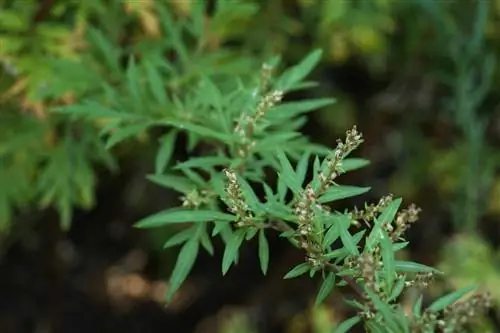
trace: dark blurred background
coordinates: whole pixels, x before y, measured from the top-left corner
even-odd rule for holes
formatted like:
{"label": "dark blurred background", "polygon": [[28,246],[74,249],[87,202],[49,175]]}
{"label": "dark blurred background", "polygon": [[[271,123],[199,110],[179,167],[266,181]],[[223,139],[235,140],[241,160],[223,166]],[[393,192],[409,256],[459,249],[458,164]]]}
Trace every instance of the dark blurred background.
{"label": "dark blurred background", "polygon": [[[129,141],[113,150],[114,170],[91,162],[74,169],[67,156],[104,154],[92,145],[99,138],[84,128],[75,142],[89,142],[89,148],[70,143],[57,158],[52,158],[67,141],[60,130],[66,124],[48,113],[52,106],[75,103],[92,96],[100,81],[118,85],[121,77],[109,69],[93,72],[55,69],[47,64],[54,59],[69,59],[91,64],[104,62],[85,50],[88,45],[99,45],[99,36],[105,36],[113,46],[105,51],[146,56],[170,36],[158,6],[169,12],[174,26],[185,24],[195,15],[201,15],[209,51],[222,51],[258,67],[267,55],[281,53],[283,64],[293,65],[312,49],[320,46],[324,51],[322,62],[310,77],[320,83],[306,95],[292,94],[286,98],[336,97],[336,104],[313,113],[303,131],[311,140],[331,147],[355,123],[366,139],[357,156],[371,160],[370,166],[344,176],[343,183],[372,187],[372,191],[358,200],[342,202],[338,209],[375,201],[389,193],[403,197],[405,205],[414,203],[423,209],[420,220],[407,234],[411,245],[405,254],[409,259],[441,268],[447,275],[427,291],[429,300],[445,292],[477,281],[499,300],[500,180],[498,171],[500,134],[498,57],[500,53],[500,1],[351,0],[143,1],[112,1],[0,0],[0,224],[2,232],[0,259],[0,333],[23,332],[131,332],[312,333],[333,332],[334,326],[352,314],[342,300],[350,294],[336,290],[320,308],[313,305],[319,281],[303,278],[282,281],[282,276],[304,257],[276,235],[270,238],[271,262],[268,276],[262,276],[254,242],[243,245],[240,261],[224,278],[220,272],[222,245],[217,243],[214,257],[201,253],[192,273],[170,305],[163,303],[168,278],[179,248],[161,249],[165,238],[176,230],[140,230],[132,228],[137,219],[179,203],[177,194],[147,181],[145,175],[152,171],[156,153],[158,132]],[[469,329],[474,332],[500,332],[497,307]],[[185,160],[189,157],[182,139],[175,150],[173,160]],[[51,78],[64,78],[58,86],[51,85]],[[201,14],[194,13],[200,3],[207,5]],[[73,187],[83,195],[72,195]],[[117,71],[126,66],[125,57]]]}

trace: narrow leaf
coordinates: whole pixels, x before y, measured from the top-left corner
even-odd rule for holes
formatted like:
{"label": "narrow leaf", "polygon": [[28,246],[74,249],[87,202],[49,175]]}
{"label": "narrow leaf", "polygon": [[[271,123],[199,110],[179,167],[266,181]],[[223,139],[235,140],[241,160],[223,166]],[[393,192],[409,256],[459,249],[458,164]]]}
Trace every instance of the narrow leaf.
{"label": "narrow leaf", "polygon": [[342,215],[340,229],[340,237],[342,242],[345,247],[351,254],[358,255],[360,254],[356,244],[351,234],[349,233],[350,221],[349,217],[346,215]]}
{"label": "narrow leaf", "polygon": [[264,229],[260,229],[259,234],[259,256],[261,269],[264,275],[268,274],[267,273],[269,260],[269,247],[264,231]]}
{"label": "narrow leaf", "polygon": [[370,161],[365,159],[359,158],[345,158],[341,163],[341,169],[345,172],[347,172],[359,169],[364,167],[370,164]]}
{"label": "narrow leaf", "polygon": [[227,273],[233,262],[237,260],[239,249],[244,239],[245,233],[245,229],[238,229],[232,236],[232,237],[226,245],[223,257],[222,264],[222,274],[224,275]]}
{"label": "narrow leaf", "polygon": [[137,135],[149,127],[150,123],[141,123],[137,124],[133,124],[125,126],[121,128],[115,129],[106,142],[105,148],[108,149],[112,148],[115,145],[129,138]]}
{"label": "narrow leaf", "polygon": [[335,284],[335,274],[333,273],[329,273],[325,279],[323,281],[319,291],[316,297],[315,304],[317,306],[323,302],[328,296],[331,292]]}
{"label": "narrow leaf", "polygon": [[277,83],[277,89],[286,91],[304,79],[313,69],[319,62],[321,58],[322,54],[322,50],[315,50],[310,53],[298,64],[285,71],[279,79]]}
{"label": "narrow leaf", "polygon": [[357,316],[355,316],[345,320],[334,329],[333,333],[345,333],[350,332],[351,328],[361,321],[361,319]]}
{"label": "narrow leaf", "polygon": [[165,170],[166,167],[170,161],[175,147],[175,143],[177,135],[177,131],[171,130],[168,134],[164,135],[160,140],[160,146],[157,153],[155,163],[155,174],[162,174]]}
{"label": "narrow leaf", "polygon": [[318,200],[321,203],[325,203],[343,199],[355,196],[360,195],[367,192],[372,188],[368,187],[360,187],[344,185],[334,185],[327,190]]}
{"label": "narrow leaf", "polygon": [[173,296],[187,277],[193,266],[195,262],[198,252],[199,244],[197,238],[192,238],[191,240],[185,243],[180,252],[178,257],[170,279],[169,287],[167,291],[166,297],[169,302],[171,301]]}
{"label": "narrow leaf", "polygon": [[287,273],[284,277],[284,279],[288,279],[292,278],[297,277],[304,274],[310,270],[311,268],[309,264],[307,263],[302,263],[296,266]]}
{"label": "narrow leaf", "polygon": [[395,261],[394,263],[396,271],[400,272],[415,273],[425,272],[429,272],[440,273],[437,269],[421,264],[413,262],[407,261]]}
{"label": "narrow leaf", "polygon": [[381,245],[381,251],[383,264],[384,268],[383,272],[385,277],[385,280],[388,286],[388,290],[392,290],[395,277],[396,273],[394,253],[392,247],[392,243],[390,238],[388,234],[385,230],[382,230],[382,234],[383,234],[380,245]]}
{"label": "narrow leaf", "polygon": [[145,177],[150,181],[158,185],[173,189],[174,190],[181,193],[187,193],[191,191],[197,187],[187,178],[173,175],[149,175]]}
{"label": "narrow leaf", "polygon": [[193,211],[189,210],[177,210],[171,209],[146,217],[135,224],[135,227],[140,228],[152,228],[174,223],[176,223],[218,221],[235,221],[236,216],[216,211],[200,210]]}
{"label": "narrow leaf", "polygon": [[473,285],[458,290],[454,292],[442,297],[435,301],[429,306],[428,310],[434,312],[440,311],[445,309],[445,308],[461,299],[462,297],[476,289],[477,289],[477,285]]}

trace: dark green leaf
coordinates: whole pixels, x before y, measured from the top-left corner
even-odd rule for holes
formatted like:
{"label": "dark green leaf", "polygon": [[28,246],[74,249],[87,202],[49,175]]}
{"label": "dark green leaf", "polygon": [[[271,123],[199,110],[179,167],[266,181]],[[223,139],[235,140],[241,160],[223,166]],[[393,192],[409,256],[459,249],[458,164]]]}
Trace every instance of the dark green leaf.
{"label": "dark green leaf", "polygon": [[328,273],[327,277],[324,279],[316,297],[315,304],[317,306],[323,302],[326,299],[333,289],[335,285],[335,274],[333,273]]}
{"label": "dark green leaf", "polygon": [[259,234],[259,256],[261,269],[264,275],[268,274],[267,273],[269,260],[269,248],[267,240],[263,229],[260,229]]}
{"label": "dark green leaf", "polygon": [[200,210],[192,211],[194,210],[174,210],[170,209],[147,217],[134,224],[136,228],[152,228],[174,223],[188,223],[214,221],[234,221],[236,216],[216,211]]}
{"label": "dark green leaf", "polygon": [[359,195],[367,192],[372,188],[368,187],[360,187],[344,185],[334,185],[329,188],[317,201],[321,203],[325,203],[343,199]]}

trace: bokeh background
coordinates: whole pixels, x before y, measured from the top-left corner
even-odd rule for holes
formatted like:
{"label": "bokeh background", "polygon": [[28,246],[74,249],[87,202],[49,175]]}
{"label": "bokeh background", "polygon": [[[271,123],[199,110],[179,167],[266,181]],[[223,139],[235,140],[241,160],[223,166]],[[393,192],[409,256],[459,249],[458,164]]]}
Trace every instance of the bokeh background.
{"label": "bokeh background", "polygon": [[[420,221],[409,230],[410,249],[404,254],[413,260],[438,267],[447,274],[427,291],[429,299],[456,288],[477,282],[500,300],[500,168],[500,81],[497,60],[500,55],[500,1],[496,0],[211,0],[131,1],[119,0],[60,1],[54,0],[0,0],[0,332],[128,332],[315,333],[331,332],[349,313],[341,298],[350,296],[337,290],[321,307],[312,307],[319,281],[310,279],[282,280],[282,275],[304,258],[284,241],[270,238],[271,262],[268,277],[261,276],[255,243],[243,246],[240,263],[223,278],[220,273],[221,245],[213,257],[201,254],[190,277],[168,307],[163,298],[178,248],[161,249],[166,237],[177,230],[136,230],[131,225],[146,215],[179,203],[177,195],[148,181],[145,176],[153,171],[160,133],[146,132],[106,152],[97,131],[104,123],[91,123],[72,128],[66,118],[51,114],[50,108],[96,98],[103,83],[118,90],[130,55],[146,58],[161,55],[175,64],[180,52],[158,52],[181,39],[190,61],[181,79],[167,83],[170,89],[181,89],[192,77],[209,70],[249,74],[272,54],[281,54],[284,64],[292,65],[317,46],[324,50],[322,62],[310,78],[320,82],[308,95],[293,95],[288,98],[336,97],[336,104],[313,113],[303,132],[314,141],[331,146],[355,123],[366,139],[358,156],[372,160],[369,167],[345,176],[346,183],[373,187],[362,201],[376,201],[388,192],[403,197],[406,204],[413,202],[423,209]],[[474,332],[500,332],[497,307],[469,328]],[[184,160],[190,156],[182,144],[174,151],[174,160]],[[193,42],[190,28],[202,36],[203,44]],[[122,61],[110,62],[108,55],[117,55]],[[344,201],[345,208],[363,203]],[[219,67],[212,67],[211,58],[218,58]]]}

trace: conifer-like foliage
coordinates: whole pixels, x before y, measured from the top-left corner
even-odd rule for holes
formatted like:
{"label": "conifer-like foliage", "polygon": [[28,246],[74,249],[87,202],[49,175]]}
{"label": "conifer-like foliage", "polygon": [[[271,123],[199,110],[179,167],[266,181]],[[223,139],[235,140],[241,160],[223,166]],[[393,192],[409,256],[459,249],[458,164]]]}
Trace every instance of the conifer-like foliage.
{"label": "conifer-like foliage", "polygon": [[[346,332],[361,321],[368,332],[460,332],[470,317],[490,305],[488,297],[480,294],[461,300],[473,287],[457,291],[436,300],[427,308],[422,308],[422,297],[415,299],[411,313],[407,313],[397,301],[407,288],[425,288],[439,271],[425,265],[397,259],[397,252],[409,245],[403,233],[418,219],[419,209],[413,205],[402,207],[402,199],[388,195],[375,204],[367,204],[361,209],[333,211],[330,203],[365,193],[370,188],[341,184],[342,174],[368,165],[366,160],[350,156],[363,141],[363,137],[354,126],[332,149],[311,143],[299,132],[307,113],[333,102],[327,98],[286,102],[286,93],[314,86],[304,80],[321,58],[321,50],[315,50],[297,64],[275,75],[278,61],[273,59],[265,63],[254,77],[242,78],[230,74],[204,75],[193,77],[191,86],[182,93],[168,94],[161,84],[157,67],[148,67],[131,60],[127,70],[128,105],[138,110],[148,98],[166,107],[140,113],[92,102],[63,108],[60,112],[86,118],[108,117],[111,123],[107,146],[111,146],[150,126],[164,127],[167,132],[162,139],[155,162],[155,173],[148,176],[151,181],[179,192],[182,204],[146,217],[136,223],[137,228],[155,228],[171,224],[186,223],[186,228],[165,241],[165,247],[180,246],[180,251],[170,279],[167,300],[171,298],[188,276],[200,251],[214,252],[212,238],[221,237],[225,245],[221,266],[223,275],[239,260],[239,250],[243,243],[256,237],[262,272],[266,273],[272,261],[267,240],[268,233],[277,232],[294,246],[304,250],[305,260],[290,269],[284,278],[288,279],[307,274],[311,276],[320,275],[323,281],[317,295],[318,304],[337,288],[346,287],[356,292],[357,298],[346,301],[358,310],[358,315],[343,322],[335,332]],[[204,155],[173,163],[170,158],[179,132],[187,134],[189,151],[203,144]],[[276,187],[267,182],[271,172],[278,176]],[[263,199],[256,194],[257,187],[265,192]]]}
{"label": "conifer-like foliage", "polygon": [[[53,59],[45,65],[60,74],[51,78],[38,93],[45,99],[57,99],[71,86],[75,103],[54,103],[49,122],[27,122],[22,126],[34,126],[27,133],[57,133],[57,142],[49,146],[54,150],[45,151],[39,135],[32,138],[20,136],[0,153],[8,157],[0,168],[0,177],[15,177],[19,161],[35,169],[41,162],[45,166],[37,177],[37,185],[45,190],[42,203],[55,203],[61,213],[65,226],[69,224],[72,205],[78,202],[89,205],[94,177],[92,162],[101,162],[113,167],[113,158],[108,149],[155,129],[162,132],[153,172],[147,176],[150,181],[178,192],[182,204],[141,219],[136,223],[137,228],[151,229],[173,224],[185,224],[185,228],[165,241],[165,247],[181,246],[170,280],[167,299],[171,298],[188,276],[201,250],[214,255],[213,238],[220,237],[225,245],[220,267],[223,275],[239,261],[239,251],[244,242],[257,238],[261,269],[264,275],[273,263],[267,240],[269,233],[277,233],[291,245],[304,251],[304,261],[296,264],[283,278],[288,279],[302,275],[319,276],[323,279],[315,302],[320,303],[338,288],[350,288],[357,298],[345,300],[357,311],[357,315],[341,323],[334,332],[346,332],[359,323],[369,332],[463,332],[469,319],[490,305],[489,297],[481,294],[463,298],[476,288],[471,287],[448,294],[423,307],[423,297],[416,298],[410,311],[399,304],[400,296],[409,288],[424,289],[439,272],[431,267],[399,259],[398,252],[408,246],[404,232],[418,220],[419,208],[391,195],[381,198],[379,202],[343,211],[334,210],[331,203],[366,193],[370,187],[344,184],[341,177],[346,173],[367,166],[369,161],[352,155],[363,142],[363,135],[354,127],[346,131],[346,137],[331,148],[312,143],[300,131],[307,120],[308,113],[334,103],[334,99],[328,97],[293,101],[287,99],[290,93],[316,87],[307,78],[321,59],[322,50],[314,50],[295,65],[284,68],[276,56],[259,65],[255,53],[225,47],[213,48],[211,36],[206,33],[204,6],[202,1],[194,2],[191,14],[176,22],[165,5],[155,6],[159,19],[151,35],[161,30],[164,37],[159,40],[144,39],[126,51],[117,47],[118,42],[97,29],[90,29],[88,34],[89,46],[77,59]],[[253,15],[254,7],[241,3],[230,6],[221,1],[213,15],[212,24],[215,30],[233,15]],[[0,190],[0,213],[6,213],[11,202],[29,194],[30,183],[18,181],[15,187]],[[202,153],[182,161],[172,161],[173,152],[181,134],[187,138],[186,152],[192,153],[196,149]],[[18,154],[17,141],[23,147],[30,147],[26,154]],[[7,131],[0,131],[0,135],[15,136]]]}

